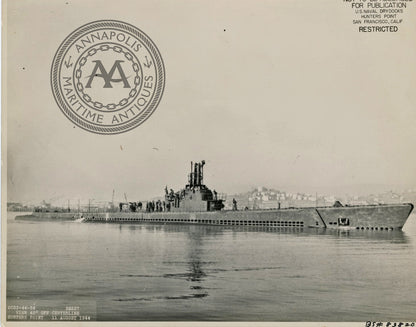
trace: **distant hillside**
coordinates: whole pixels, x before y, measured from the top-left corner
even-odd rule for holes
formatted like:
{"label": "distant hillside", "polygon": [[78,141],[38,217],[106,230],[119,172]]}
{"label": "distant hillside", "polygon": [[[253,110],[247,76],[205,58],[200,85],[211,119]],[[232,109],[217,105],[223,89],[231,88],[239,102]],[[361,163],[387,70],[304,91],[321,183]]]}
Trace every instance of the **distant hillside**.
{"label": "distant hillside", "polygon": [[[232,199],[235,198],[240,209],[247,207],[250,209],[256,208],[263,209],[278,208],[280,203],[280,208],[297,207],[331,206],[335,201],[339,201],[344,204],[357,205],[410,202],[416,204],[416,188],[404,190],[400,192],[388,191],[377,193],[368,193],[364,195],[354,194],[350,195],[338,196],[332,194],[291,192],[263,187],[258,187],[246,192],[235,194],[225,194],[219,193],[217,197],[225,199],[225,208],[229,210],[232,206]],[[96,200],[89,203],[82,203],[78,206],[73,204],[75,200],[59,206],[53,205],[44,201],[38,204],[26,204],[18,202],[8,202],[7,207],[8,211],[32,211],[36,208],[40,208],[51,211],[66,211],[69,207],[71,211],[83,210],[94,211],[108,210],[112,207],[112,203],[107,201],[98,201]],[[118,201],[114,203],[118,207]],[[157,200],[157,197],[150,200]]]}
{"label": "distant hillside", "polygon": [[264,187],[258,187],[247,192],[227,195],[226,208],[230,208],[232,204],[232,199],[235,198],[239,208],[247,207],[250,209],[254,209],[258,208],[263,209],[275,208],[300,207],[327,206],[333,205],[335,201],[339,201],[344,204],[359,205],[393,203],[409,202],[416,203],[416,189],[411,189],[401,192],[396,192],[390,191],[379,193],[371,193],[364,195],[351,195],[339,196],[324,194],[313,194],[294,192],[290,192]]}

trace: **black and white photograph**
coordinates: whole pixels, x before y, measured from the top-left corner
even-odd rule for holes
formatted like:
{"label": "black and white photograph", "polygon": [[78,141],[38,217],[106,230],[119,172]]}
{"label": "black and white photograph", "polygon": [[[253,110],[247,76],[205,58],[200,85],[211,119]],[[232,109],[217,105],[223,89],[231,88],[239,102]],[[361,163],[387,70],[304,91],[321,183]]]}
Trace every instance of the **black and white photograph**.
{"label": "black and white photograph", "polygon": [[319,326],[414,327],[416,320],[416,83],[416,3],[412,0],[153,0],[37,0],[6,1],[2,2],[2,107],[1,324],[7,326],[130,324],[134,326],[231,323],[239,325]]}

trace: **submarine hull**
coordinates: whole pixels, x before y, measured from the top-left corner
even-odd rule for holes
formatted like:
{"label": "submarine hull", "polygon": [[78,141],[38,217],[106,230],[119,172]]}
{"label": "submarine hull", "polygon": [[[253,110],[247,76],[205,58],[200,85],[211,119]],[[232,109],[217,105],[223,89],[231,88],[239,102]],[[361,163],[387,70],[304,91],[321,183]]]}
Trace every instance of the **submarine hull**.
{"label": "submarine hull", "polygon": [[306,227],[315,228],[346,229],[397,230],[401,230],[413,209],[413,204],[403,204],[333,207],[301,208],[261,210],[225,211],[175,212],[118,212],[70,213],[51,213],[35,212],[30,215],[16,217],[16,219],[45,220],[75,220],[82,217],[85,222],[98,223],[141,223],[195,224],[214,225],[259,226],[282,228],[302,228]]}
{"label": "submarine hull", "polygon": [[78,219],[81,215],[79,213],[61,212],[32,212],[34,213],[24,215],[20,215],[15,217],[15,220],[24,220],[43,221],[57,221],[74,220]]}

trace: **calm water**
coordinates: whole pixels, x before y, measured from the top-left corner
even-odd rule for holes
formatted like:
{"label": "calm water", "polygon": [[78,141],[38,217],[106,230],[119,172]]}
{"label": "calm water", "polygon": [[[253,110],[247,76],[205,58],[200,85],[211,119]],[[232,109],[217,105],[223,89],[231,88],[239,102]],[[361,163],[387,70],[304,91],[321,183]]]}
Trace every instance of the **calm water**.
{"label": "calm water", "polygon": [[79,306],[82,314],[89,314],[96,320],[165,320],[318,321],[384,321],[393,320],[416,321],[416,215],[411,216],[402,232],[358,231],[343,232],[308,229],[297,231],[275,231],[246,229],[239,227],[139,224],[91,224],[72,222],[30,222],[13,220],[15,213],[8,213],[7,304],[36,303],[53,309],[68,305]]}

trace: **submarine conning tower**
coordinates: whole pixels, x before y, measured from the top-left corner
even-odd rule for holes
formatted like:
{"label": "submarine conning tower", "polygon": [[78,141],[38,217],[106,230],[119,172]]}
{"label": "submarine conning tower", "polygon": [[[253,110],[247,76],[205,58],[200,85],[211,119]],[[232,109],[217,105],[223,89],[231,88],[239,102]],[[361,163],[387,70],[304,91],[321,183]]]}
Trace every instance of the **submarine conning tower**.
{"label": "submarine conning tower", "polygon": [[169,211],[186,212],[209,211],[218,211],[224,208],[223,199],[218,199],[216,190],[212,191],[203,183],[203,177],[205,161],[203,160],[200,162],[191,162],[191,170],[188,176],[188,183],[185,188],[178,192],[168,191],[166,186],[166,192],[165,199],[168,203]]}
{"label": "submarine conning tower", "polygon": [[193,189],[197,187],[200,188],[205,186],[203,183],[203,168],[205,164],[205,160],[203,160],[199,163],[195,162],[195,165],[191,160],[191,171],[189,175],[188,176],[188,185],[186,185],[187,188],[191,188]]}

